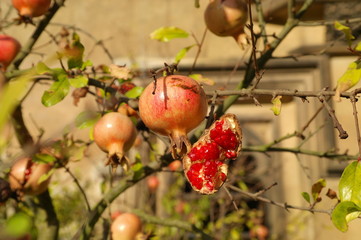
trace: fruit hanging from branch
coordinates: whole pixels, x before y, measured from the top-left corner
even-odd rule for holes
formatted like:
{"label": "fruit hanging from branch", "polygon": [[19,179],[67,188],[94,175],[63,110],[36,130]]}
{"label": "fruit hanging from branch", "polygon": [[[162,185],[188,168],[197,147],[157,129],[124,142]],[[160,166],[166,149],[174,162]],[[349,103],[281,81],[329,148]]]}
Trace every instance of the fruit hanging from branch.
{"label": "fruit hanging from branch", "polygon": [[248,8],[246,0],[211,0],[206,9],[204,13],[204,17],[207,28],[213,33],[218,36],[224,37],[225,36],[230,36],[234,38],[241,47],[248,43],[248,40],[244,30],[245,25],[248,19]]}
{"label": "fruit hanging from branch", "polygon": [[133,146],[137,133],[135,126],[129,117],[120,113],[116,112],[111,112],[106,114],[95,124],[93,133],[95,142],[101,150],[108,153],[108,159],[106,165],[111,165],[114,171],[119,164],[126,170],[128,169],[129,165],[129,161],[124,154]]}
{"label": "fruit hanging from branch", "polygon": [[14,7],[22,18],[30,19],[34,17],[38,17],[44,15],[49,9],[51,2],[51,0],[12,0],[12,3]]}
{"label": "fruit hanging from branch", "polygon": [[16,191],[20,196],[23,194],[37,195],[43,193],[47,189],[50,182],[50,177],[43,181],[39,181],[41,177],[48,173],[52,169],[52,165],[48,163],[41,163],[33,162],[31,158],[26,157],[19,160],[12,166],[9,175],[9,181],[12,191]]}
{"label": "fruit hanging from branch", "polygon": [[0,35],[0,71],[6,71],[6,69],[15,58],[19,51],[20,51],[21,47],[20,43],[14,38],[10,36],[6,35]]}
{"label": "fruit hanging from branch", "polygon": [[183,166],[186,177],[194,190],[204,194],[213,194],[220,188],[227,179],[228,167],[228,161],[232,159],[236,159],[242,147],[242,132],[235,114],[225,114],[218,120],[213,123],[203,134],[196,143],[194,143],[190,151],[185,156],[183,159]]}
{"label": "fruit hanging from branch", "polygon": [[140,236],[143,234],[141,233],[142,227],[142,223],[138,216],[132,213],[121,213],[120,215],[115,218],[111,225],[111,230],[112,240],[135,240]]}
{"label": "fruit hanging from branch", "polygon": [[141,119],[148,128],[157,133],[162,135],[169,136],[171,140],[172,154],[173,158],[177,158],[183,156],[191,146],[187,137],[187,133],[199,125],[205,119],[207,112],[207,99],[203,88],[193,79],[189,77],[180,75],[168,75],[170,76],[161,77],[147,86],[140,97],[139,102],[139,110]]}

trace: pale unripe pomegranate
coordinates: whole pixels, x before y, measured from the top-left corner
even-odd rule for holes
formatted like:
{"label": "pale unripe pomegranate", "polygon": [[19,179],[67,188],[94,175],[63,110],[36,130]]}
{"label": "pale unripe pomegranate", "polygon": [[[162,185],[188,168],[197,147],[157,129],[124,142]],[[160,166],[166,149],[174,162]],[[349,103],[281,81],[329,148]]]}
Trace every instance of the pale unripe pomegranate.
{"label": "pale unripe pomegranate", "polygon": [[18,12],[20,16],[30,18],[37,17],[42,15],[46,13],[49,9],[51,2],[51,0],[12,0],[12,3],[14,7]]}
{"label": "pale unripe pomegranate", "polygon": [[205,22],[208,29],[213,33],[218,36],[233,36],[240,45],[247,43],[247,39],[244,31],[244,27],[247,21],[248,17],[248,8],[246,0],[212,0],[208,5],[205,11],[204,16]]}
{"label": "pale unripe pomegranate", "polygon": [[137,135],[137,131],[133,123],[129,117],[120,113],[116,112],[111,112],[106,114],[101,118],[98,121],[94,127],[94,140],[101,150],[108,153],[108,160],[105,165],[111,164],[114,170],[119,164],[127,170],[129,165],[129,161],[124,155],[133,145]]}
{"label": "pale unripe pomegranate", "polygon": [[5,71],[8,66],[14,59],[20,50],[21,46],[19,42],[17,40],[10,36],[6,35],[0,35],[0,69],[1,71]]}
{"label": "pale unripe pomegranate", "polygon": [[153,131],[162,135],[170,136],[171,141],[173,157],[182,156],[190,146],[187,136],[187,133],[199,125],[204,119],[207,113],[207,99],[203,88],[193,79],[186,76],[176,75],[172,75],[156,79],[156,88],[153,82],[146,87],[139,99],[139,108],[140,116],[146,126]]}
{"label": "pale unripe pomegranate", "polygon": [[47,189],[50,182],[50,177],[46,180],[40,183],[39,182],[40,177],[49,172],[52,168],[51,164],[40,163],[36,163],[31,160],[31,158],[22,158],[15,163],[11,168],[9,175],[9,180],[10,186],[13,191],[18,191],[22,193],[33,195],[37,195],[43,193]]}
{"label": "pale unripe pomegranate", "polygon": [[138,216],[134,214],[130,213],[124,213],[122,214],[121,214],[115,219],[111,225],[111,228],[112,240],[133,240],[137,239],[137,236],[141,234],[142,224],[142,223]]}

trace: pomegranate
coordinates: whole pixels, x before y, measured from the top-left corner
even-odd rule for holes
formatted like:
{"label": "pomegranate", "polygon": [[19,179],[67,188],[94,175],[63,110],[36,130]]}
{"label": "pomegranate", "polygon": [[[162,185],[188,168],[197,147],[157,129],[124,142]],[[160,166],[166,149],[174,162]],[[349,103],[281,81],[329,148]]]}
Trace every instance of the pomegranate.
{"label": "pomegranate", "polygon": [[37,17],[42,15],[46,13],[49,9],[51,2],[51,0],[12,0],[12,3],[14,7],[18,12],[21,17],[30,18]]}
{"label": "pomegranate", "polygon": [[119,163],[126,171],[129,166],[129,161],[124,155],[132,146],[136,138],[137,134],[136,128],[130,118],[120,113],[116,112],[111,112],[106,114],[101,118],[97,122],[94,127],[94,140],[100,149],[108,153],[108,160],[105,165],[111,164],[114,171]]}
{"label": "pomegranate", "polygon": [[141,235],[142,223],[138,216],[134,214],[130,213],[125,213],[121,214],[115,219],[111,225],[111,228],[112,240],[133,240],[137,239],[137,236]]}
{"label": "pomegranate", "polygon": [[187,153],[183,159],[183,166],[186,177],[194,190],[204,194],[214,194],[223,184],[227,177],[228,169],[227,160],[237,158],[241,148],[242,133],[238,122],[234,114],[225,114],[218,120],[213,123],[203,134]]}
{"label": "pomegranate", "polygon": [[182,157],[191,146],[187,137],[187,133],[199,125],[204,119],[207,113],[207,99],[203,88],[193,79],[186,76],[176,75],[165,76],[156,80],[156,86],[152,83],[145,88],[139,100],[139,110],[140,116],[146,126],[153,131],[162,135],[169,136],[171,140],[172,154],[173,158]]}
{"label": "pomegranate", "polygon": [[182,165],[182,162],[179,160],[175,160],[171,162],[168,166],[169,170],[172,171],[176,171],[180,169]]}
{"label": "pomegranate", "polygon": [[114,221],[117,217],[121,215],[123,213],[121,211],[117,210],[118,211],[113,211],[115,212],[111,213],[111,220]]}
{"label": "pomegranate", "polygon": [[230,36],[234,37],[237,42],[242,46],[248,43],[247,37],[244,31],[244,27],[247,21],[248,17],[248,8],[246,0],[211,0],[206,9],[204,15],[205,22],[208,29],[213,33],[218,36]]}
{"label": "pomegranate", "polygon": [[0,35],[0,69],[1,71],[5,71],[8,66],[13,61],[20,50],[21,46],[19,42],[17,40],[10,36],[6,35]]}
{"label": "pomegranate", "polygon": [[46,180],[40,183],[39,182],[40,177],[47,173],[52,169],[52,164],[38,163],[33,162],[31,158],[22,158],[15,163],[11,168],[9,175],[9,180],[10,186],[13,191],[17,191],[20,195],[24,194],[37,195],[43,193],[47,189],[50,182],[50,177]]}
{"label": "pomegranate", "polygon": [[159,185],[159,180],[157,176],[153,175],[154,176],[150,176],[146,179],[148,188],[150,192],[154,193],[157,189]]}
{"label": "pomegranate", "polygon": [[263,225],[256,225],[256,226],[252,228],[250,232],[250,236],[252,239],[265,240],[266,240],[269,234],[269,231],[267,227]]}

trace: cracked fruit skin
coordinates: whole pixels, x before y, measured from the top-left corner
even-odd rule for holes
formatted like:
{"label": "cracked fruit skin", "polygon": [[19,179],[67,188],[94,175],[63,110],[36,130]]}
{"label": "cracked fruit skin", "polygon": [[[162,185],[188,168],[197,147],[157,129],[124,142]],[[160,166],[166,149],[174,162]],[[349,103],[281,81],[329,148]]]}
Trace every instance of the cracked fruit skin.
{"label": "cracked fruit skin", "polygon": [[19,42],[14,38],[10,36],[6,35],[0,35],[0,70],[5,71],[6,69],[15,58],[18,53],[20,50],[21,46]]}
{"label": "cracked fruit skin", "polygon": [[111,228],[112,240],[134,240],[141,234],[142,224],[140,218],[136,215],[132,213],[123,213],[118,216],[117,216],[113,222],[112,221]]}
{"label": "cracked fruit skin", "polygon": [[12,3],[14,7],[18,12],[20,16],[31,18],[36,17],[42,16],[44,14],[48,11],[51,3],[51,0],[12,0]]}
{"label": "cracked fruit skin", "polygon": [[129,117],[123,114],[116,112],[111,112],[106,114],[95,124],[93,133],[95,142],[100,149],[108,153],[108,160],[105,165],[111,164],[114,171],[119,164],[127,170],[129,166],[129,161],[124,155],[133,145],[135,141],[137,134],[136,128],[133,123]]}
{"label": "cracked fruit skin", "polygon": [[17,191],[23,194],[23,193],[31,195],[37,195],[43,193],[47,189],[50,182],[50,177],[46,180],[40,183],[39,182],[40,177],[49,172],[52,168],[52,164],[42,163],[36,163],[31,160],[31,158],[22,158],[16,162],[11,168],[9,175],[9,180],[10,186],[13,191]]}
{"label": "cracked fruit skin", "polygon": [[234,37],[237,42],[241,45],[247,43],[247,38],[244,32],[244,28],[248,18],[248,8],[247,4],[245,0],[212,0],[208,5],[204,13],[204,17],[207,28],[213,33],[218,36],[224,37],[225,36],[230,36]]}
{"label": "cracked fruit skin", "polygon": [[156,80],[156,87],[153,82],[146,87],[139,99],[139,110],[141,119],[148,128],[157,133],[162,135],[169,136],[171,140],[172,152],[173,158],[181,156],[189,149],[190,145],[189,141],[187,137],[187,133],[199,125],[206,117],[208,105],[207,98],[203,89],[195,80],[189,77],[180,75],[169,75],[171,76],[161,77]]}
{"label": "cracked fruit skin", "polygon": [[218,191],[219,189],[227,179],[228,167],[228,160],[237,158],[242,146],[242,132],[235,114],[226,114],[216,121],[208,128],[185,156],[183,159],[183,166],[185,175],[194,190],[204,194],[212,194]]}

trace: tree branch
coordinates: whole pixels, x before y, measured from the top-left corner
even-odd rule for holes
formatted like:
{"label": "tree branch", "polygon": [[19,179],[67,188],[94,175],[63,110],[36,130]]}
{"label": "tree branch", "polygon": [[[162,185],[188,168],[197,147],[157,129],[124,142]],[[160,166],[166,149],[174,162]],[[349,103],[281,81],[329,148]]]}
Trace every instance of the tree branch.
{"label": "tree branch", "polygon": [[165,226],[174,227],[190,232],[195,232],[201,235],[202,239],[206,240],[209,239],[213,239],[213,238],[200,229],[191,224],[187,222],[176,219],[162,218],[147,214],[137,209],[133,209],[132,212],[137,215],[143,220],[146,222],[153,224],[161,225]]}
{"label": "tree branch", "polygon": [[259,194],[255,193],[245,192],[247,191],[242,190],[237,187],[230,185],[225,186],[250,198],[256,200],[270,204],[274,205],[278,207],[284,208],[286,210],[290,209],[294,209],[304,211],[308,211],[312,213],[318,212],[316,213],[322,213],[326,214],[331,215],[332,210],[322,210],[306,207],[304,207],[296,206],[285,203],[276,202],[267,198],[259,196]]}

